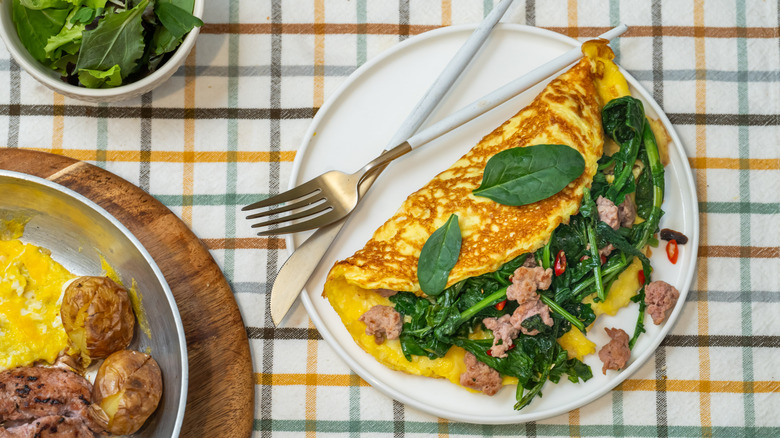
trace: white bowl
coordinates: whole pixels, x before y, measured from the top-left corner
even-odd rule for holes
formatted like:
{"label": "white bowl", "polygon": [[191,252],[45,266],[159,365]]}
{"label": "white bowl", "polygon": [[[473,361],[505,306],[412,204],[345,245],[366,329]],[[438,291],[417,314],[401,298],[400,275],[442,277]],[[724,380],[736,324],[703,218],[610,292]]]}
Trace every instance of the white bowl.
{"label": "white bowl", "polygon": [[[21,43],[12,19],[12,0],[0,0],[0,35],[13,58],[24,70],[45,86],[58,93],[68,97],[94,103],[120,101],[137,97],[150,91],[170,78],[184,61],[195,44],[200,28],[196,27],[189,32],[170,59],[152,74],[140,80],[113,88],[101,89],[91,89],[72,85],[63,81],[60,74],[36,60]],[[202,18],[205,4],[205,0],[194,0],[194,6],[193,15]]]}

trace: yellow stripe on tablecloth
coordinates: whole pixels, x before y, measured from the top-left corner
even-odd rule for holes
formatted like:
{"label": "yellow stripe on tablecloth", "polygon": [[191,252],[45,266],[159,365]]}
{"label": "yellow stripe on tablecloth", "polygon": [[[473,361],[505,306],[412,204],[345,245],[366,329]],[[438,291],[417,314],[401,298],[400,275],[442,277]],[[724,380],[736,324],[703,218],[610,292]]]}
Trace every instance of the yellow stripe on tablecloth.
{"label": "yellow stripe on tablecloth", "polygon": [[748,159],[734,158],[700,157],[693,157],[689,158],[689,162],[692,168],[697,169],[714,169],[737,170],[743,169],[752,170],[780,170],[780,159],[764,159],[752,158]]}
{"label": "yellow stripe on tablecloth", "polygon": [[[734,381],[715,381],[693,380],[666,380],[666,392],[700,392],[702,395],[707,394],[708,399],[710,393],[727,393],[736,394],[745,393],[745,384],[750,383],[753,389],[751,393],[775,393],[780,392],[780,381],[756,381],[752,382]],[[626,391],[656,391],[656,380],[644,379],[628,379],[619,385],[615,390]]]}
{"label": "yellow stripe on tablecloth", "polygon": [[[255,373],[255,383],[276,386],[295,386],[304,385],[327,387],[345,387],[354,386],[356,381],[358,386],[365,387],[370,386],[364,379],[347,374],[329,374],[301,373],[279,374]],[[728,393],[735,394],[744,393],[745,381],[713,381],[670,379],[664,379],[666,386],[666,392],[677,392],[688,393],[692,392],[713,393]],[[625,392],[639,392],[656,391],[657,379],[627,379],[614,389]],[[750,383],[753,389],[752,393],[780,393],[780,381],[754,381]],[[579,412],[575,418],[579,419]]]}
{"label": "yellow stripe on tablecloth", "polygon": [[[188,116],[184,118],[184,153],[182,154],[183,170],[183,179],[182,183],[184,199],[190,199],[194,192],[194,184],[195,150],[194,146],[195,138],[195,121],[193,117]],[[197,50],[192,50],[185,60],[185,72],[184,105],[185,109],[194,109],[196,107],[195,98],[195,76],[196,54]],[[192,223],[193,205],[189,204],[182,205],[182,219],[186,224],[191,225]]]}
{"label": "yellow stripe on tablecloth", "polygon": [[[705,335],[709,334],[707,290],[708,262],[707,257],[699,257],[697,261],[697,288],[700,292],[700,298],[697,302],[698,318],[698,335]],[[703,29],[704,25],[704,0],[694,0],[694,48],[696,71],[701,72],[706,71],[705,41]],[[706,114],[707,110],[706,103],[707,83],[705,78],[697,75],[695,83],[696,114]],[[712,424],[711,420],[710,391],[701,391],[700,396],[700,411],[701,425],[706,430],[710,430]],[[710,366],[709,349],[705,346],[698,347],[700,382],[710,382]],[[697,125],[695,129],[696,145],[696,157],[706,157],[706,126]],[[706,168],[696,172],[697,179],[696,183],[699,202],[707,202],[707,178]],[[700,246],[707,246],[707,215],[700,212],[700,229],[706,231],[700,235]],[[708,385],[696,385],[700,388]],[[668,385],[672,382],[667,382],[667,391]]]}
{"label": "yellow stripe on tablecloth", "polygon": [[[346,387],[354,385],[354,377],[347,374],[325,374],[307,373],[305,374],[299,373],[279,374],[255,373],[255,384],[262,384],[276,386],[296,386],[305,384],[314,386],[333,387]],[[366,381],[358,377],[358,386],[365,387],[371,386]]]}
{"label": "yellow stripe on tablecloth", "polygon": [[452,23],[452,0],[442,0],[441,4],[442,26],[450,26]]}
{"label": "yellow stripe on tablecloth", "polygon": [[[272,162],[271,153],[266,151],[258,151],[254,152],[246,151],[233,152],[219,151],[200,151],[196,152],[190,151],[166,151],[156,150],[149,153],[149,161],[154,162],[182,163],[188,160],[198,163],[228,163],[228,155],[235,156],[235,161],[241,163]],[[113,162],[141,162],[141,151],[114,151],[105,151],[105,160]],[[58,151],[60,155],[84,161],[95,160],[95,149],[67,149]],[[280,162],[292,162],[296,156],[296,151],[282,151],[278,154]],[[52,152],[52,148],[28,148],[34,150]]]}
{"label": "yellow stripe on tablecloth", "polygon": [[[64,131],[64,106],[65,100],[64,96],[54,92],[53,97],[53,114],[52,145],[50,152],[52,153],[61,155],[63,151]],[[92,154],[94,158],[94,151]]]}

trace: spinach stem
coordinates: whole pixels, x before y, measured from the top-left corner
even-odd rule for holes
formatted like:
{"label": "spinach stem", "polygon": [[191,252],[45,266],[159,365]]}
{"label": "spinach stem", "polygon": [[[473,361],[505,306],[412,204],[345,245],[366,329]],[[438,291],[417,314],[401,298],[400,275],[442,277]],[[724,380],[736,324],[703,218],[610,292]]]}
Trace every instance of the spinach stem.
{"label": "spinach stem", "polygon": [[[585,294],[588,295],[592,292],[585,290],[588,288],[595,282],[595,278],[590,277],[577,284],[573,289],[574,294],[578,296],[577,300],[580,301],[585,297],[580,295],[584,291],[588,292]],[[604,266],[608,266],[602,271],[602,275],[607,276],[616,275],[618,274],[629,265],[630,261],[622,262],[609,266],[609,262]]]}
{"label": "spinach stem", "polygon": [[570,313],[564,309],[557,303],[552,299],[544,295],[540,294],[541,300],[543,303],[547,305],[550,309],[559,314],[568,321],[574,326],[578,328],[582,333],[585,333],[585,328],[584,324]]}
{"label": "spinach stem", "polygon": [[639,337],[640,334],[646,331],[644,327],[644,317],[646,304],[644,299],[645,293],[645,289],[644,284],[638,295],[639,299],[639,312],[634,332],[629,342],[629,349],[633,349],[634,346]]}
{"label": "spinach stem", "polygon": [[469,308],[461,314],[455,326],[456,327],[470,319],[480,311],[505,299],[506,299],[506,293],[507,287],[502,288],[480,300],[477,304]]}
{"label": "spinach stem", "polygon": [[542,260],[542,268],[546,269],[550,268],[551,262],[551,247],[555,233],[554,229],[546,245],[544,246]]}
{"label": "spinach stem", "polygon": [[596,240],[595,231],[592,225],[588,223],[587,232],[588,240],[590,245],[591,257],[596,261],[596,265],[593,270],[597,295],[600,301],[604,301],[606,298],[606,293],[603,282],[600,262],[601,258],[599,252]]}
{"label": "spinach stem", "polygon": [[[469,320],[480,311],[505,299],[507,287],[504,287],[480,300],[479,302],[462,313],[461,314],[455,326],[456,327]],[[542,302],[550,307],[550,309],[559,314],[584,333],[585,329],[584,324],[570,313],[564,309],[552,299],[540,294]]]}
{"label": "spinach stem", "polygon": [[664,181],[664,167],[660,160],[660,156],[656,140],[648,122],[644,122],[643,137],[644,145],[647,155],[652,177],[653,187],[653,206],[644,226],[642,236],[637,240],[636,248],[642,250],[649,241],[659,224],[662,213],[661,206],[663,202],[665,182]]}

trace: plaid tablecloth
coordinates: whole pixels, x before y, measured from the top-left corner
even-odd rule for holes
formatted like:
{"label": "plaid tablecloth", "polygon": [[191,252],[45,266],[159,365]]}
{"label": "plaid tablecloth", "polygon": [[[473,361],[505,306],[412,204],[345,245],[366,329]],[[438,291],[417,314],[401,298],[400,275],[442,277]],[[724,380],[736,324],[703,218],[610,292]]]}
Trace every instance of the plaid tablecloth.
{"label": "plaid tablecloth", "polygon": [[321,338],[300,304],[285,327],[274,329],[267,310],[270,286],[287,253],[283,239],[255,237],[238,210],[258,195],[273,194],[286,187],[295,153],[314,114],[355,68],[410,36],[443,26],[478,22],[494,6],[491,0],[209,0],[204,27],[195,49],[174,78],[140,99],[114,104],[92,105],[64,98],[39,85],[0,48],[0,146],[39,149],[92,162],[133,182],[169,206],[203,239],[231,282],[250,337],[256,380],[255,432],[257,436],[347,435],[352,436],[486,436],[780,436],[780,25],[780,3],[776,0],[670,0],[662,2],[603,0],[517,0],[502,21],[548,28],[580,39],[596,35],[623,21],[631,31],[613,44],[620,64],[637,77],[664,109],[678,132],[695,173],[700,212],[701,234],[697,272],[681,318],[647,364],[609,394],[584,407],[545,421],[497,427],[456,423],[434,418],[385,397],[349,370]]}

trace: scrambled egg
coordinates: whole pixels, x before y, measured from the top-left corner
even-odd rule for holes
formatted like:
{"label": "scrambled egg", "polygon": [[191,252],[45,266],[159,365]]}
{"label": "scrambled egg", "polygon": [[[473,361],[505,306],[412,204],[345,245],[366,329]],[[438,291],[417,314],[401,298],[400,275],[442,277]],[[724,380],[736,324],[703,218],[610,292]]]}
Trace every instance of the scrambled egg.
{"label": "scrambled egg", "polygon": [[14,367],[30,365],[37,361],[52,363],[68,347],[68,339],[60,317],[60,306],[64,284],[75,277],[52,259],[48,250],[16,240],[0,241],[0,371]]}

